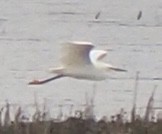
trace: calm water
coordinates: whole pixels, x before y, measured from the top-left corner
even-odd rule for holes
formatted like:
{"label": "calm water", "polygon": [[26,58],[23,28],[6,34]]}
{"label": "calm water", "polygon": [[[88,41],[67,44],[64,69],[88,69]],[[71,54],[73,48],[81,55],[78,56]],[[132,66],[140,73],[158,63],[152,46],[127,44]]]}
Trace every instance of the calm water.
{"label": "calm water", "polygon": [[[129,112],[132,106],[133,96],[133,92],[135,83],[134,79],[137,71],[140,71],[140,76],[144,79],[139,81],[138,89],[137,104],[138,107],[145,107],[149,97],[155,85],[158,86],[155,94],[156,106],[162,106],[162,84],[160,80],[151,80],[151,78],[161,78],[162,70],[162,1],[158,0],[154,1],[150,0],[127,0],[123,1],[105,0],[86,1],[76,0],[23,0],[0,0],[0,60],[1,66],[0,79],[1,77],[0,86],[0,100],[2,104],[7,100],[12,103],[23,105],[24,104],[30,104],[34,102],[34,94],[36,94],[39,102],[43,103],[45,97],[50,107],[55,107],[61,104],[74,104],[74,109],[81,108],[85,104],[86,93],[90,98],[93,94],[95,84],[95,97],[94,101],[95,105],[95,112],[98,116],[111,114],[113,112],[118,112],[122,108],[126,109]],[[48,73],[48,68],[55,66],[57,66],[59,58],[60,43],[71,40],[91,41],[99,48],[109,48],[109,54],[105,60],[115,65],[128,70],[128,73],[110,73],[110,76],[119,79],[109,79],[101,82],[81,81],[69,78],[61,79],[42,86],[28,86],[27,83],[33,79],[49,77],[53,75]],[[136,20],[140,9],[142,12],[142,16],[140,20]],[[96,14],[100,12],[99,18],[95,19]]]}

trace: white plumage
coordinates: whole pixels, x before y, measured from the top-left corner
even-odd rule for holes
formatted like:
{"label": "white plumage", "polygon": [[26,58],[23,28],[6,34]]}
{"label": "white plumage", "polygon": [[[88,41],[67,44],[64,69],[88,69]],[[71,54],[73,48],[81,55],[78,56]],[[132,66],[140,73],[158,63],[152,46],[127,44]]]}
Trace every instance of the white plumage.
{"label": "white plumage", "polygon": [[105,50],[96,50],[94,49],[94,45],[90,42],[78,42],[74,41],[76,42],[70,42],[64,43],[61,51],[62,55],[61,60],[61,66],[59,67],[50,69],[50,72],[53,73],[57,74],[57,76],[47,79],[41,81],[37,80],[35,80],[29,83],[30,84],[41,84],[46,83],[55,79],[63,77],[70,77],[78,79],[95,80],[103,80],[107,78],[108,78],[107,73],[107,71],[113,70],[118,71],[127,71],[119,68],[117,68],[115,67],[102,61],[103,58],[107,55],[107,51]]}

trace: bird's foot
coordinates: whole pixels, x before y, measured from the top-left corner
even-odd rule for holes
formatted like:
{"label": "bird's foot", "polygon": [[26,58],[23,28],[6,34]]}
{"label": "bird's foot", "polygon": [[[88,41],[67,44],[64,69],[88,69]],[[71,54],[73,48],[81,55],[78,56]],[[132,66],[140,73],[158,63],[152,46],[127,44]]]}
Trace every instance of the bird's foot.
{"label": "bird's foot", "polygon": [[30,85],[37,85],[41,84],[41,81],[37,80],[34,80],[28,83]]}

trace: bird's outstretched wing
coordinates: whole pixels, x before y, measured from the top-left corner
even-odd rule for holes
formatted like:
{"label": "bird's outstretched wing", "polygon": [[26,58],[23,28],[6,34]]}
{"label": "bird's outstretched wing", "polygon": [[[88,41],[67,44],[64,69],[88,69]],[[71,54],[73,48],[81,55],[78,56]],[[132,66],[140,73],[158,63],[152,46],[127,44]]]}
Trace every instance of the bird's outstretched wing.
{"label": "bird's outstretched wing", "polygon": [[61,59],[63,66],[69,66],[67,67],[72,66],[70,67],[77,66],[84,66],[88,64],[91,64],[90,53],[90,52],[93,48],[94,47],[91,42],[68,42],[64,44],[63,43],[62,51],[62,55]]}

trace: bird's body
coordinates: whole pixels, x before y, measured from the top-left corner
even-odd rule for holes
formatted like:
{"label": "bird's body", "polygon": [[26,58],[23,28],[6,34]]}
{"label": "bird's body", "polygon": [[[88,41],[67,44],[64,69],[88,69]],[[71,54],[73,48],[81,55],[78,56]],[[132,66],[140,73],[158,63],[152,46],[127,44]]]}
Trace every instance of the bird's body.
{"label": "bird's body", "polygon": [[30,84],[42,84],[53,80],[57,78],[66,77],[70,77],[78,79],[93,80],[97,80],[95,81],[102,80],[108,78],[107,71],[113,70],[118,71],[125,71],[127,70],[120,69],[112,66],[112,65],[105,63],[102,61],[101,60],[106,56],[107,52],[108,51],[102,50],[95,50],[93,49],[94,47],[92,43],[90,42],[68,42],[63,45],[62,51],[61,66],[59,67],[50,69],[50,72],[58,75],[56,76],[42,81],[38,81],[36,80],[29,83]]}
{"label": "bird's body", "polygon": [[105,71],[99,70],[98,70],[93,66],[89,65],[89,66],[74,68],[72,68],[64,69],[62,73],[60,73],[65,75],[63,76],[66,76],[78,79],[94,80],[99,81],[97,80],[102,80],[106,79],[107,75],[103,72]]}

